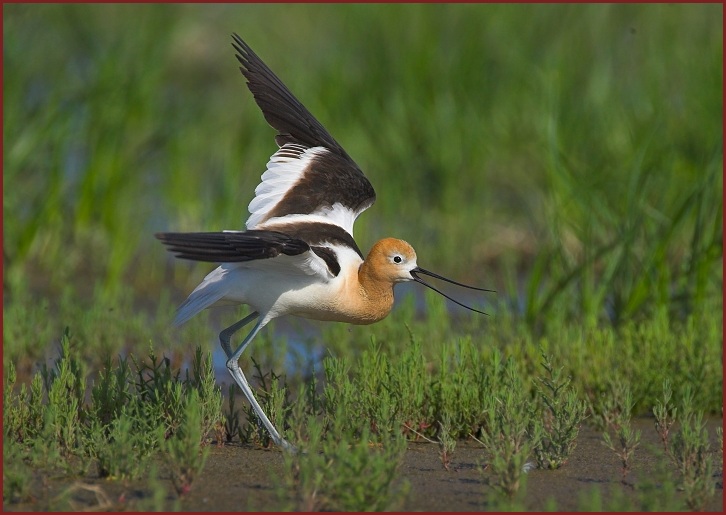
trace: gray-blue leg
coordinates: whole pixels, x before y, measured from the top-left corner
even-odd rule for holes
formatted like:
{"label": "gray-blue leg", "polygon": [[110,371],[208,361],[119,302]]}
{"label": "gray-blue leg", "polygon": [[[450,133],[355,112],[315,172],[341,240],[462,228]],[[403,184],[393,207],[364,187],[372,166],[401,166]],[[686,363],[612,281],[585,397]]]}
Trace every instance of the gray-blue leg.
{"label": "gray-blue leg", "polygon": [[235,351],[231,351],[230,339],[235,332],[259,316],[259,313],[255,312],[227,328],[220,333],[220,342],[224,351],[228,358],[226,365],[230,373],[237,384],[245,395],[254,410],[265,426],[275,444],[289,451],[295,452],[295,447],[282,438],[274,426],[264,412],[254,396],[252,390],[247,381],[239,366],[238,360],[244,350],[258,332],[266,323],[264,318],[259,321]]}
{"label": "gray-blue leg", "polygon": [[220,343],[228,359],[232,357],[233,353],[230,342],[232,336],[240,329],[259,316],[259,312],[252,312],[251,314],[228,327],[219,334]]}

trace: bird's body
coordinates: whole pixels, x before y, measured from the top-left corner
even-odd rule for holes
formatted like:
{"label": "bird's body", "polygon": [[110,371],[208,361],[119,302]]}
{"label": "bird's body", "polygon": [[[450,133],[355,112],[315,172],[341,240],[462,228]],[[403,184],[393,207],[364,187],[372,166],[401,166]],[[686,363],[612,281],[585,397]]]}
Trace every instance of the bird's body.
{"label": "bird's body", "polygon": [[[199,233],[160,233],[155,235],[180,258],[220,263],[219,267],[209,273],[178,309],[175,324],[183,323],[205,308],[222,303],[247,304],[253,312],[220,333],[220,342],[228,358],[227,367],[277,444],[291,449],[270,422],[257,402],[238,364],[239,356],[261,328],[277,317],[291,315],[318,320],[362,324],[374,323],[387,316],[393,307],[395,283],[414,280],[461,304],[420,279],[421,273],[469,288],[490,291],[460,284],[420,268],[413,248],[403,240],[386,238],[375,243],[365,258],[353,237],[353,226],[357,217],[375,202],[375,190],[353,160],[250,48],[235,34],[234,45],[250,90],[269,124],[278,131],[276,138],[279,148],[272,156],[250,203],[246,230]],[[258,317],[257,324],[234,352],[230,344],[231,335]]]}
{"label": "bird's body", "polygon": [[326,271],[316,274],[308,273],[315,268],[309,263],[310,257],[279,255],[274,258],[238,263],[224,263],[210,273],[179,308],[175,324],[180,325],[200,311],[216,303],[246,304],[259,313],[267,313],[270,320],[285,315],[291,315],[325,321],[335,321],[356,324],[368,324],[379,321],[389,313],[393,304],[393,283],[375,275],[376,269],[370,265],[377,261],[380,253],[400,247],[413,252],[409,245],[402,241],[390,238],[372,249],[365,261],[351,249],[343,247],[336,248],[336,257],[341,269],[335,277]]}

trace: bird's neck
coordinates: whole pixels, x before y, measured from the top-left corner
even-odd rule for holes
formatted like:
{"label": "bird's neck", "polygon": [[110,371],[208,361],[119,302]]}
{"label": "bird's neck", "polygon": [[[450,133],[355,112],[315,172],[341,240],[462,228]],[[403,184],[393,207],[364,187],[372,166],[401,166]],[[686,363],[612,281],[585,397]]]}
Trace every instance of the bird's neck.
{"label": "bird's neck", "polygon": [[364,261],[360,267],[357,274],[358,282],[358,298],[361,305],[361,310],[367,313],[370,318],[370,323],[378,321],[384,318],[390,313],[394,302],[393,283],[380,276],[370,264]]}

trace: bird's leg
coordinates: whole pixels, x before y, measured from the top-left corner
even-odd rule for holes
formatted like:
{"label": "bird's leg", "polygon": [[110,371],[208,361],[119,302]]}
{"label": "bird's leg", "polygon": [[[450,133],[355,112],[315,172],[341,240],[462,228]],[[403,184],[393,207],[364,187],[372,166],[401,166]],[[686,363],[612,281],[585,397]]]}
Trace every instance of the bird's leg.
{"label": "bird's leg", "polygon": [[226,365],[231,375],[246,397],[255,412],[265,426],[275,444],[288,451],[296,452],[296,448],[282,438],[274,426],[264,412],[254,396],[252,390],[240,368],[238,361],[243,351],[259,331],[266,323],[264,318],[259,321],[235,351],[231,353],[230,339],[234,333],[259,315],[256,311],[221,332],[220,335],[220,342],[228,358]]}
{"label": "bird's leg", "polygon": [[228,359],[232,357],[233,353],[230,342],[232,335],[260,315],[258,312],[253,312],[243,319],[240,320],[223,330],[219,335],[221,345]]}

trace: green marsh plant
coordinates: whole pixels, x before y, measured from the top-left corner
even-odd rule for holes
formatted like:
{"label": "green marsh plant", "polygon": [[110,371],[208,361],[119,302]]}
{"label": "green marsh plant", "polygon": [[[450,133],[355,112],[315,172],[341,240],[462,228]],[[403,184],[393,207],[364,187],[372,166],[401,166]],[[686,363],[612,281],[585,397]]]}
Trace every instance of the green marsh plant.
{"label": "green marsh plant", "polygon": [[138,408],[135,404],[122,408],[121,413],[105,426],[97,419],[92,421],[84,437],[84,445],[89,456],[95,459],[99,477],[125,480],[141,478],[146,471],[149,460],[156,447],[157,442],[154,438],[150,438],[144,423],[139,420]]}
{"label": "green marsh plant", "polygon": [[551,358],[541,349],[541,364],[547,374],[535,379],[535,386],[539,407],[532,415],[531,433],[533,437],[534,446],[533,450],[538,468],[556,469],[564,465],[576,446],[576,440],[582,423],[587,415],[587,404],[579,399],[577,393],[571,385],[571,377],[563,377],[563,367],[556,369],[551,362]]}
{"label": "green marsh plant", "polygon": [[132,402],[132,378],[131,371],[126,358],[120,357],[115,368],[109,356],[105,363],[103,369],[99,371],[97,379],[91,387],[91,398],[94,418],[103,425],[107,425],[119,417],[126,406]]}
{"label": "green marsh plant", "polygon": [[60,355],[51,367],[44,366],[33,376],[28,389],[24,384],[16,390],[16,371],[12,362],[7,366],[4,396],[4,473],[6,498],[21,502],[30,494],[44,496],[47,508],[72,507],[73,486],[54,498],[48,498],[48,488],[37,489],[36,473],[40,472],[40,479],[52,475],[63,477],[85,475],[94,469],[99,477],[122,481],[137,480],[147,474],[151,458],[162,448],[178,492],[185,493],[203,468],[209,434],[221,419],[221,395],[211,372],[211,357],[198,350],[191,375],[181,381],[179,371],[173,371],[167,358],[159,360],[154,354],[140,363],[130,355],[137,371],[132,373],[125,358],[120,358],[116,366],[109,359],[93,380],[87,377],[77,346],[67,329],[61,339]]}
{"label": "green marsh plant", "polygon": [[[259,383],[258,390],[256,394],[263,411],[267,414],[271,422],[283,432],[288,423],[288,415],[291,407],[288,398],[288,389],[284,377],[277,375],[272,369],[268,374],[264,374],[260,365],[255,359],[251,357],[256,374],[255,378]],[[272,446],[272,439],[254,410],[246,401],[242,408],[246,421],[239,433],[242,442],[255,444],[265,448]]]}
{"label": "green marsh plant", "polygon": [[237,392],[238,388],[235,384],[230,384],[228,388],[227,404],[227,408],[224,412],[224,421],[225,439],[227,443],[231,442],[237,436],[242,442],[244,437],[243,438],[242,428],[240,423],[241,409],[236,407]]}
{"label": "green marsh plant", "polygon": [[30,464],[26,463],[26,452],[22,445],[16,441],[4,435],[3,446],[3,499],[12,502],[25,502],[30,500],[33,495],[32,479],[33,471]]}
{"label": "green marsh plant", "polygon": [[[301,452],[284,454],[284,467],[283,476],[276,479],[278,497],[287,505],[287,509],[303,511],[385,511],[399,509],[409,490],[408,482],[399,478],[400,468],[407,445],[406,439],[400,434],[375,435],[365,423],[357,432],[344,424],[328,426],[325,430],[320,419],[313,415],[306,415],[304,420],[296,423],[303,425],[304,440],[292,441]],[[338,412],[335,419],[343,420],[347,414]]]}
{"label": "green marsh plant", "polygon": [[439,455],[443,466],[445,470],[450,471],[450,465],[456,446],[456,439],[451,436],[451,424],[449,416],[444,416],[443,421],[439,421],[438,443],[439,449]]}
{"label": "green marsh plant", "polygon": [[167,438],[162,427],[160,428],[159,437],[161,444],[161,449],[171,472],[172,483],[180,497],[186,494],[191,490],[194,480],[202,473],[209,451],[209,446],[203,445],[205,435],[203,431],[203,412],[204,408],[197,390],[192,390],[186,400],[183,412],[183,418],[174,435]]}
{"label": "green marsh plant", "polygon": [[41,373],[48,398],[47,408],[45,414],[45,424],[50,430],[53,436],[53,440],[59,444],[61,450],[65,455],[69,455],[75,451],[80,438],[81,426],[84,416],[83,409],[85,394],[85,369],[75,350],[71,346],[71,337],[67,327],[61,340],[61,355],[55,362],[54,368],[49,369],[44,363],[41,369]]}
{"label": "green marsh plant", "polygon": [[219,445],[224,439],[224,418],[222,414],[222,397],[220,388],[217,386],[211,353],[203,353],[201,347],[197,346],[192,359],[192,373],[191,378],[187,372],[185,383],[192,391],[196,391],[199,397],[202,437],[206,443],[211,439],[210,435],[214,435]]}
{"label": "green marsh plant", "polygon": [[446,416],[450,417],[452,437],[462,438],[479,433],[486,422],[485,408],[497,387],[496,381],[501,371],[501,353],[495,349],[488,356],[483,352],[471,337],[467,336],[444,344],[440,348],[437,366],[427,398],[431,400],[433,412],[428,416],[433,420],[439,420]]}
{"label": "green marsh plant", "polygon": [[409,431],[434,422],[428,419],[424,411],[428,377],[424,372],[423,356],[419,342],[411,337],[411,344],[404,349],[398,357],[391,356],[383,350],[382,344],[372,338],[368,347],[354,364],[347,358],[326,357],[323,363],[326,380],[324,387],[325,411],[331,415],[340,411],[348,413],[349,429],[359,430],[360,421],[365,421],[374,434],[383,435]]}
{"label": "green marsh plant", "polygon": [[653,409],[655,429],[659,436],[665,452],[667,453],[669,449],[668,446],[669,434],[672,426],[676,420],[677,412],[677,407],[671,401],[673,393],[670,380],[664,379],[662,389],[662,399],[657,400]]}
{"label": "green marsh plant", "polygon": [[44,423],[44,406],[43,402],[44,390],[43,380],[40,374],[36,374],[30,383],[30,387],[26,389],[26,384],[21,384],[18,394],[13,393],[17,378],[15,366],[11,361],[5,375],[5,383],[3,393],[3,425],[4,435],[13,440],[21,442],[31,441],[41,433]]}
{"label": "green marsh plant", "polygon": [[[363,420],[368,422],[370,430],[373,434],[382,436],[398,433],[402,430],[402,422],[401,418],[403,407],[411,399],[406,395],[409,390],[407,386],[403,385],[401,379],[409,375],[396,370],[395,360],[384,351],[380,343],[371,337],[371,343],[361,356],[360,365],[355,377],[355,382],[360,398],[359,409]],[[406,367],[406,362],[401,359],[402,367]],[[409,419],[411,414],[407,413]]]}
{"label": "green marsh plant", "polygon": [[692,393],[688,388],[683,394],[679,429],[674,434],[668,453],[680,475],[680,485],[684,492],[686,505],[690,510],[701,511],[714,494],[715,489],[713,456],[706,427],[702,412],[693,412],[692,407]]}
{"label": "green marsh plant", "polygon": [[617,377],[615,378],[610,378],[606,384],[604,391],[598,392],[593,400],[589,402],[590,419],[596,429],[600,431],[604,431],[609,428],[617,428],[630,418],[630,411],[633,406],[632,392],[629,385],[623,377]]}
{"label": "green marsh plant", "polygon": [[[608,418],[608,426],[603,433],[603,444],[617,455],[621,463],[621,472],[622,480],[624,483],[626,477],[631,470],[632,464],[631,458],[640,444],[641,431],[633,428],[631,424],[631,415],[634,404],[630,387],[623,382],[621,390],[622,394],[620,402],[610,414],[612,418]],[[616,440],[611,439],[610,430],[614,432],[616,436]]]}
{"label": "green marsh plant", "polygon": [[525,480],[525,475],[528,468],[527,460],[532,450],[532,444],[528,436],[527,429],[531,426],[529,405],[531,401],[529,393],[513,359],[509,358],[504,365],[498,360],[499,366],[491,371],[498,389],[492,391],[484,410],[484,424],[480,441],[484,445],[487,456],[487,470],[491,472],[489,483],[499,497],[507,502],[513,503]]}

